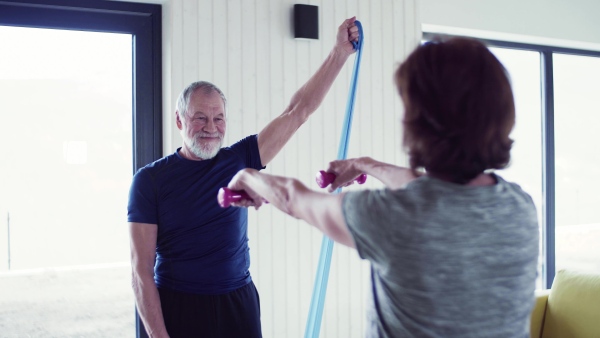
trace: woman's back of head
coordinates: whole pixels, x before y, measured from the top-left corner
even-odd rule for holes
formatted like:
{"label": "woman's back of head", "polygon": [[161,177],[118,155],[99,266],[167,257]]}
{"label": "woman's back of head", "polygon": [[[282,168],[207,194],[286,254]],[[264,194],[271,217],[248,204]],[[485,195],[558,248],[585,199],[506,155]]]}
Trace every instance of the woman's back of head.
{"label": "woman's back of head", "polygon": [[501,169],[509,164],[512,140],[508,137],[514,125],[515,117],[514,101],[508,75],[505,69],[492,53],[480,42],[473,39],[461,38],[453,38],[448,40],[430,42],[415,49],[396,71],[395,80],[405,108],[403,123],[404,131],[404,145],[408,150],[411,168],[416,169],[423,168],[430,174],[458,183],[466,183],[487,169]]}

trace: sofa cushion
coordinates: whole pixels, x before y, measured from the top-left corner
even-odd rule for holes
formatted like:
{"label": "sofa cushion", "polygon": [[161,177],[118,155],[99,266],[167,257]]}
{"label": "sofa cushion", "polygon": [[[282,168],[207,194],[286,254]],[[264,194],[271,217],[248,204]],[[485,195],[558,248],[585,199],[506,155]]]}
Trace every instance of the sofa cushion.
{"label": "sofa cushion", "polygon": [[540,338],[542,337],[541,332],[542,334],[543,323],[546,311],[548,297],[550,292],[549,288],[544,290],[535,290],[535,304],[530,317],[530,337]]}
{"label": "sofa cushion", "polygon": [[581,338],[600,337],[600,275],[566,270],[560,270],[555,277],[548,300],[542,335],[543,338],[562,338],[566,337],[573,338]]}

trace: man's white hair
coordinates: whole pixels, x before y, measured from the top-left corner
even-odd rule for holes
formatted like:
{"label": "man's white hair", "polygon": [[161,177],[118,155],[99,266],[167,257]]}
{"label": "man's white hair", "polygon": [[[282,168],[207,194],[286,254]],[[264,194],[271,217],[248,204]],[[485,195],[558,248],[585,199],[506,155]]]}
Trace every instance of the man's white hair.
{"label": "man's white hair", "polygon": [[[188,107],[190,100],[191,95],[196,91],[199,90],[206,94],[216,92],[220,95],[226,110],[226,105],[227,101],[225,96],[221,90],[218,87],[211,83],[206,81],[198,81],[192,83],[185,88],[181,93],[177,101],[176,109],[179,113],[180,118],[187,114]],[[186,122],[182,121],[184,123]]]}

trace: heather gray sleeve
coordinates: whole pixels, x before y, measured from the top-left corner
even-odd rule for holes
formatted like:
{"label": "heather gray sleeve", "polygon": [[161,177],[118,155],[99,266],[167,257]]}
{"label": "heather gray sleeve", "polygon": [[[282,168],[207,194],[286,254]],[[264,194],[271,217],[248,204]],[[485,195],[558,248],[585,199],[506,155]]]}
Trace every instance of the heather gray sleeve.
{"label": "heather gray sleeve", "polygon": [[349,192],[344,196],[342,208],[346,223],[354,239],[359,256],[370,261],[375,264],[386,259],[386,255],[389,255],[387,248],[392,235],[396,240],[399,236],[397,228],[392,232],[387,224],[390,222],[389,206],[389,202],[388,190],[365,190]]}

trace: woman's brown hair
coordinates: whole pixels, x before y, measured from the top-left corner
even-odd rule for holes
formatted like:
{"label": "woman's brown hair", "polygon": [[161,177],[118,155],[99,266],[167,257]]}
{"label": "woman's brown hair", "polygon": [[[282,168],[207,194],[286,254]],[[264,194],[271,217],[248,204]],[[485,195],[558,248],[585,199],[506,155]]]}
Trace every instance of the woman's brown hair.
{"label": "woman's brown hair", "polygon": [[395,74],[395,81],[405,108],[403,123],[404,136],[403,143],[407,149],[410,160],[410,166],[414,171],[423,168],[430,174],[462,185],[488,169],[501,169],[508,165],[510,158],[510,150],[513,142],[509,137],[515,121],[515,110],[513,96],[507,71],[494,55],[479,41],[466,38],[453,38],[445,41],[439,40],[427,43],[416,48],[400,66]]}

